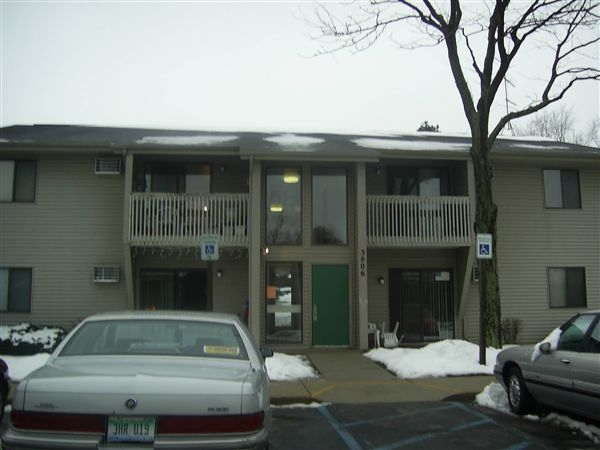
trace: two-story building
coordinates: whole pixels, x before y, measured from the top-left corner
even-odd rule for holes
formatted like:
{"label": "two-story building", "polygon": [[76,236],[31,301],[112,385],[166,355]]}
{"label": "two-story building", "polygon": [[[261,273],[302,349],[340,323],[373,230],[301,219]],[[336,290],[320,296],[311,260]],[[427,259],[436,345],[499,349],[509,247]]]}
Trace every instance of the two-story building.
{"label": "two-story building", "polygon": [[[248,316],[250,329],[261,343],[291,347],[332,346],[368,347],[368,322],[392,328],[397,321],[407,343],[459,338],[477,341],[479,330],[477,262],[473,229],[474,184],[468,137],[425,133],[372,136],[362,135],[184,131],[47,125],[6,127],[0,130],[0,323],[9,324],[24,322],[71,326],[93,312],[124,309],[171,309],[221,311]],[[503,317],[520,319],[519,342],[535,341],[577,310],[600,309],[600,149],[547,141],[500,138],[493,149],[494,193],[499,209],[498,253]]]}

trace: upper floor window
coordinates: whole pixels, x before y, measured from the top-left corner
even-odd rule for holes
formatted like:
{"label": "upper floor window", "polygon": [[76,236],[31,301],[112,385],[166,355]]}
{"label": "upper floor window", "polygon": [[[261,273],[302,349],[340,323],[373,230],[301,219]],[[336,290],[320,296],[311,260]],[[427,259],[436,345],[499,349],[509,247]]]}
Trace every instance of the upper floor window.
{"label": "upper floor window", "polygon": [[582,267],[569,267],[567,268],[548,268],[548,274],[549,286],[550,308],[579,307],[587,307],[585,269]]}
{"label": "upper floor window", "polygon": [[545,205],[548,208],[581,208],[581,204],[579,182],[579,174],[577,170],[551,170],[543,170]]}
{"label": "upper floor window", "polygon": [[35,202],[36,178],[36,162],[29,160],[2,160],[0,163],[0,201],[5,202]]}
{"label": "upper floor window", "polygon": [[403,166],[401,167],[390,167],[388,170],[388,194],[393,195],[424,196],[440,196],[449,194],[449,179],[447,167],[419,167]]}
{"label": "upper floor window", "polygon": [[28,268],[0,268],[0,311],[9,312],[30,312],[31,306],[31,297],[32,269]]}
{"label": "upper floor window", "polygon": [[312,208],[313,244],[345,245],[348,241],[347,236],[347,177],[345,169],[324,169],[314,169],[312,177]]}
{"label": "upper floor window", "polygon": [[176,163],[152,161],[145,164],[144,167],[142,186],[138,186],[138,191],[153,192],[182,193],[190,193],[194,194],[203,193],[209,193],[211,190],[211,167],[209,164],[193,163]]}
{"label": "upper floor window", "polygon": [[296,168],[268,168],[266,172],[266,244],[280,244],[297,245],[301,244],[301,219],[302,215],[301,206],[301,170]]}

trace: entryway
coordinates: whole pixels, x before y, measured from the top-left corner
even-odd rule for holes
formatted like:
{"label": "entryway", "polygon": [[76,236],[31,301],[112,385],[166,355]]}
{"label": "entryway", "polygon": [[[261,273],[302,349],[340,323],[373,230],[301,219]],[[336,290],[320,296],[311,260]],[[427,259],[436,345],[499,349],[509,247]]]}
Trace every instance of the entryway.
{"label": "entryway", "polygon": [[140,309],[194,310],[199,311],[206,311],[210,310],[208,291],[207,269],[193,269],[155,270],[141,270],[141,288]]}
{"label": "entryway", "polygon": [[312,265],[312,311],[313,315],[312,342],[313,346],[349,346],[349,269],[347,265]]}
{"label": "entryway", "polygon": [[390,329],[399,321],[399,335],[404,334],[404,342],[412,342],[435,341],[454,337],[454,307],[452,274],[451,270],[419,270],[389,269],[389,323]]}

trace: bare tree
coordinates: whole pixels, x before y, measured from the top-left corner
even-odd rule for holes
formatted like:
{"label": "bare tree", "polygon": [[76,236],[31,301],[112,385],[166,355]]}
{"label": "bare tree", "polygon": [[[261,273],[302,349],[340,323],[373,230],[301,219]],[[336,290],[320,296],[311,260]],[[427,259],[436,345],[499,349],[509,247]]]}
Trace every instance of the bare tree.
{"label": "bare tree", "polygon": [[574,141],[574,117],[573,110],[562,105],[557,111],[543,111],[539,113],[530,121],[523,128],[519,127],[515,127],[518,135],[538,136],[555,140],[561,142]]}
{"label": "bare tree", "polygon": [[[320,38],[324,45],[323,52],[332,52],[342,49],[364,50],[368,48],[394,26],[400,27],[404,25],[416,27],[420,40],[399,42],[406,49],[438,44],[446,47],[447,59],[471,133],[470,157],[473,163],[476,188],[476,206],[474,228],[477,233],[490,233],[493,237],[493,259],[482,261],[480,272],[482,339],[480,343],[480,359],[485,360],[486,341],[497,348],[502,345],[499,282],[497,267],[497,208],[492,195],[490,152],[496,139],[505,126],[514,120],[536,112],[560,100],[575,83],[587,80],[600,80],[600,71],[593,59],[593,48],[600,40],[597,29],[600,8],[597,0],[539,0],[512,3],[508,0],[491,0],[483,2],[464,2],[469,16],[464,16],[461,0],[453,0],[436,3],[430,0],[373,0],[368,4],[360,3],[354,13],[341,18],[332,13],[330,7],[318,6],[316,12]],[[492,106],[498,98],[517,55],[531,44],[544,47],[550,56],[539,92],[526,104],[519,107],[513,104],[495,123],[491,121]],[[470,81],[471,71],[474,79]]]}

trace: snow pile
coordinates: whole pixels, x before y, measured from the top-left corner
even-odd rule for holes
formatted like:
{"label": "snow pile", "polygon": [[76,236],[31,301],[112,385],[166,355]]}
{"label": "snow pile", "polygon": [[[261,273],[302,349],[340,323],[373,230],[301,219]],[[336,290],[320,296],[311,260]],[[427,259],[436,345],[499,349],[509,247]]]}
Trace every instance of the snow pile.
{"label": "snow pile", "polygon": [[291,381],[301,379],[318,378],[318,374],[306,357],[298,355],[289,355],[281,353],[274,353],[273,357],[267,358],[266,361],[267,370],[270,380],[275,381]]}
{"label": "snow pile", "polygon": [[30,373],[44,365],[51,355],[48,353],[41,353],[36,355],[26,356],[22,356],[0,355],[0,358],[6,362],[9,368],[9,375],[14,383],[21,380]]}
{"label": "snow pile", "polygon": [[460,340],[446,340],[434,343],[419,349],[400,348],[392,349],[381,348],[372,350],[364,355],[368,358],[382,364],[389,370],[401,378],[411,379],[412,378],[453,376],[464,375],[492,374],[497,354],[501,351],[493,348],[488,348],[486,352],[486,365],[479,365],[479,347],[474,344]]}
{"label": "snow pile", "polygon": [[0,326],[0,342],[9,341],[13,347],[17,347],[23,344],[28,344],[38,346],[43,349],[50,351],[61,341],[65,334],[63,330],[59,328],[45,327],[38,327],[24,323],[19,325],[10,327],[8,326]]}
{"label": "snow pile", "polygon": [[477,404],[493,409],[506,413],[511,413],[506,392],[503,386],[499,382],[494,382],[484,388],[484,390],[479,394],[475,398]]}

